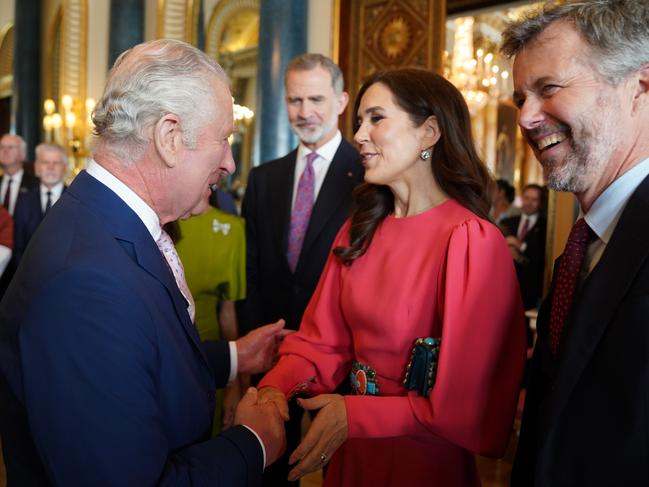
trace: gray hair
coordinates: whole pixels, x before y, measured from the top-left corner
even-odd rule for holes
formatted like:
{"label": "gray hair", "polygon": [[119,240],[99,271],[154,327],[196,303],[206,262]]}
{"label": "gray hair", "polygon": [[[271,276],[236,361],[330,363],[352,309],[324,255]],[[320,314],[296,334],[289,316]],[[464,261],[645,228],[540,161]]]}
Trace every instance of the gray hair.
{"label": "gray hair", "polygon": [[612,84],[616,84],[649,62],[649,0],[591,0],[589,1],[575,1],[558,5],[547,3],[541,8],[530,12],[520,20],[510,23],[504,32],[501,52],[510,58],[516,55],[550,25],[557,21],[565,21],[571,23],[591,49],[594,56],[590,61],[594,69],[605,79]]}
{"label": "gray hair", "polygon": [[329,72],[332,82],[332,86],[336,94],[340,95],[343,91],[344,85],[344,80],[342,72],[338,65],[329,58],[323,55],[315,53],[305,53],[295,57],[289,61],[285,71],[285,83],[290,71],[308,71],[316,68],[320,66],[324,69]]}
{"label": "gray hair", "polygon": [[191,45],[177,40],[160,39],[135,46],[121,54],[110,71],[104,92],[92,115],[95,136],[94,149],[104,148],[112,152],[126,164],[140,158],[150,140],[149,129],[166,114],[175,114],[180,118],[184,143],[191,148],[195,147],[199,131],[205,123],[216,115],[216,105],[211,84],[215,76],[227,83],[227,78],[222,68],[204,53]]}
{"label": "gray hair", "polygon": [[43,152],[57,152],[60,156],[63,163],[67,164],[67,155],[64,149],[60,145],[52,143],[41,143],[36,146],[35,151],[37,161]]}

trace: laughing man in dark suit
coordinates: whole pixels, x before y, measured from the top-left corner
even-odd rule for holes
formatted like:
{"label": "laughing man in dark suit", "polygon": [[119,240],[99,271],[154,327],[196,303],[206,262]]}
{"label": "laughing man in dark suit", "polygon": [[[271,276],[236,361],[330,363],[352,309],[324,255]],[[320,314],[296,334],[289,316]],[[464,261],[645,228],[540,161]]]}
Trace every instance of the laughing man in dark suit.
{"label": "laughing man in dark suit", "polygon": [[[247,276],[248,294],[244,326],[255,327],[269,320],[286,319],[287,328],[297,329],[309,300],[314,291],[338,230],[349,214],[352,190],[362,179],[363,172],[358,153],[342,136],[338,128],[338,117],[346,108],[349,96],[343,89],[343,78],[339,67],[329,59],[319,54],[302,54],[288,64],[285,75],[286,100],[289,120],[300,141],[299,147],[284,157],[262,164],[251,171],[243,204],[243,215],[246,220],[247,238]],[[288,455],[299,443],[301,409],[293,405],[291,419],[287,427],[288,454],[265,472],[264,483],[269,486],[288,485]],[[301,221],[303,233],[299,235],[297,216],[305,217],[302,205],[306,175],[305,169],[311,163],[312,171],[306,221]]]}
{"label": "laughing man in dark suit", "polygon": [[518,449],[512,473],[513,487],[645,486],[649,484],[649,173],[649,2],[635,0],[594,0],[547,5],[543,10],[516,22],[504,32],[503,52],[513,57],[514,100],[520,111],[518,121],[525,138],[539,160],[550,189],[575,193],[581,210],[564,251],[555,265],[552,288],[539,313],[537,345],[534,352]]}

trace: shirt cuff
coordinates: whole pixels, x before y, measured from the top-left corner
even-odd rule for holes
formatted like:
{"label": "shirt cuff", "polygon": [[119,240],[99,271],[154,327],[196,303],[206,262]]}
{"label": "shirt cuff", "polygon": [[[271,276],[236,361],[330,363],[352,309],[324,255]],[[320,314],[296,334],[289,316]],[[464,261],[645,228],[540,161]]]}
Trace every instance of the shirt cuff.
{"label": "shirt cuff", "polygon": [[229,341],[230,359],[230,371],[228,379],[228,383],[232,382],[236,378],[238,371],[238,364],[237,347],[235,341]]}
{"label": "shirt cuff", "polygon": [[253,433],[259,442],[261,446],[263,455],[263,460],[264,470],[266,467],[266,454],[265,447],[261,439],[257,433],[251,428],[243,423],[242,427],[243,426]]}

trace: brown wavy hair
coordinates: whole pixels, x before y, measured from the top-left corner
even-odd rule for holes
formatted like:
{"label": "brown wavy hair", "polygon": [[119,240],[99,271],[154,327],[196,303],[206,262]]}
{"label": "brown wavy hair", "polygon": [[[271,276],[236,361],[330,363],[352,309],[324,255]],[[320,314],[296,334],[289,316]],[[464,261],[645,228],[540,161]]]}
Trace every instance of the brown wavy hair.
{"label": "brown wavy hair", "polygon": [[[490,197],[493,181],[490,174],[478,156],[472,138],[470,116],[467,105],[458,89],[443,77],[435,73],[420,69],[406,68],[381,72],[372,76],[363,84],[355,100],[354,113],[358,113],[360,102],[367,89],[375,83],[381,83],[389,89],[396,104],[408,114],[415,127],[419,127],[431,116],[435,116],[442,135],[434,146],[430,163],[436,182],[447,195],[481,218],[489,219]],[[346,266],[366,252],[377,228],[387,215],[394,211],[394,198],[390,189],[386,186],[363,183],[354,190],[349,236],[350,246],[334,248],[334,253]],[[359,123],[355,117],[354,131],[358,131]]]}

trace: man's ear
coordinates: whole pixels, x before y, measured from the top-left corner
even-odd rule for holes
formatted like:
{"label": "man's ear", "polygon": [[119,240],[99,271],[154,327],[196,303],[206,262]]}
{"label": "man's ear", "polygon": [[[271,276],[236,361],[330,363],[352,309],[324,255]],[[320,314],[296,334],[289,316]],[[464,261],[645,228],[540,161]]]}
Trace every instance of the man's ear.
{"label": "man's ear", "polygon": [[182,134],[180,120],[178,116],[174,114],[166,114],[156,122],[153,128],[153,132],[152,136],[155,148],[164,164],[169,167],[174,167],[177,163],[179,159],[179,155],[184,146],[182,140]]}
{"label": "man's ear", "polygon": [[422,150],[429,148],[435,145],[438,141],[441,136],[441,132],[436,116],[429,116],[421,126],[423,130],[423,145]]}
{"label": "man's ear", "polygon": [[339,96],[338,94],[338,115],[342,114],[344,111],[349,101],[349,96],[347,92],[343,91]]}

